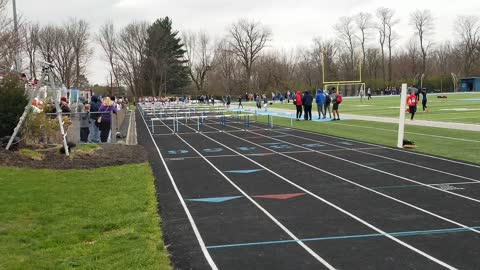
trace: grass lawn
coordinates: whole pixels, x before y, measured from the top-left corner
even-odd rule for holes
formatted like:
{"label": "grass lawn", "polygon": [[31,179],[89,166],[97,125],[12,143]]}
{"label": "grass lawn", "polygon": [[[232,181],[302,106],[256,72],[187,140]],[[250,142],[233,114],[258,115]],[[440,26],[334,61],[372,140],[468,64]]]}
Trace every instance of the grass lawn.
{"label": "grass lawn", "polygon": [[86,170],[37,170],[6,167],[0,167],[0,269],[171,269],[168,253],[163,243],[155,195],[153,174],[147,163]]}
{"label": "grass lawn", "polygon": [[[415,117],[418,120],[425,120],[462,123],[480,124],[480,93],[459,93],[457,94],[451,94],[445,99],[438,99],[436,95],[445,95],[443,94],[428,94],[428,101],[427,105],[431,111],[427,113],[422,112],[421,104],[419,104],[418,112]],[[400,96],[374,97],[369,102],[365,99],[361,103],[359,98],[345,98],[340,107],[340,113],[361,115],[389,117],[398,118],[399,114]],[[279,108],[292,110],[294,113],[294,107],[292,103],[288,104],[280,104],[276,103],[268,108]],[[247,103],[244,105],[255,107],[255,103]],[[314,105],[313,111],[316,111],[316,105]]]}
{"label": "grass lawn", "polygon": [[[415,151],[462,160],[469,162],[480,163],[480,133],[477,132],[439,128],[405,125],[405,138],[414,141],[417,146]],[[294,121],[294,128],[306,130],[336,136],[388,146],[395,147],[397,142],[398,126],[397,124],[352,120],[344,120],[346,121],[325,122],[321,123],[308,121]],[[279,117],[274,117],[274,125],[290,127],[290,119]],[[266,122],[266,116],[258,116],[258,120],[262,122]]]}

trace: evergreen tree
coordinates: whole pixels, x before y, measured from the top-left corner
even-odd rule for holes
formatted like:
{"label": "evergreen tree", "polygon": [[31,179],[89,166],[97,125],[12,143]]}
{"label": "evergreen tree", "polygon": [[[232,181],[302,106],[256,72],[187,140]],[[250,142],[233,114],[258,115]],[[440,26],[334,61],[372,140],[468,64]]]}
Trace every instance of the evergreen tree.
{"label": "evergreen tree", "polygon": [[181,39],[177,37],[178,31],[172,31],[172,20],[167,17],[161,19],[157,19],[148,30],[148,37],[146,43],[146,57],[142,65],[145,82],[145,87],[150,90],[151,95],[179,94],[185,86],[189,85],[190,82],[187,68],[183,56],[185,52]]}

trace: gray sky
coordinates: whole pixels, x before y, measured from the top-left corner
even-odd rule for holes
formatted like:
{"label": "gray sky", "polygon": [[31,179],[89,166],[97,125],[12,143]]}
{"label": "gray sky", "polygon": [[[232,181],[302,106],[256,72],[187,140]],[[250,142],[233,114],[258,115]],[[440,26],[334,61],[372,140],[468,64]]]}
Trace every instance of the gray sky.
{"label": "gray sky", "polygon": [[[349,16],[362,12],[374,12],[377,8],[382,6],[394,9],[400,22],[395,30],[401,37],[396,47],[402,47],[412,36],[414,32],[409,24],[409,14],[416,9],[431,9],[436,21],[434,40],[438,43],[448,39],[453,41],[453,23],[457,15],[480,15],[480,0],[460,0],[456,1],[434,0],[406,0],[400,1],[382,0],[364,0],[360,1],[338,0],[331,1],[319,0],[241,0],[233,2],[221,0],[105,0],[17,0],[17,10],[28,20],[37,21],[42,24],[51,23],[62,23],[70,17],[76,17],[85,19],[91,24],[93,32],[97,32],[99,26],[108,20],[112,20],[118,27],[123,26],[134,20],[145,20],[152,22],[157,18],[168,16],[173,20],[174,28],[180,31],[205,31],[217,39],[221,38],[225,33],[226,27],[240,18],[246,18],[259,20],[273,31],[273,40],[270,45],[276,49],[294,49],[300,47],[307,47],[311,45],[313,37],[320,36],[328,38],[334,37],[332,27],[340,16]],[[88,77],[91,83],[106,84],[108,68],[100,48],[95,44],[95,55],[91,60],[88,72]]]}

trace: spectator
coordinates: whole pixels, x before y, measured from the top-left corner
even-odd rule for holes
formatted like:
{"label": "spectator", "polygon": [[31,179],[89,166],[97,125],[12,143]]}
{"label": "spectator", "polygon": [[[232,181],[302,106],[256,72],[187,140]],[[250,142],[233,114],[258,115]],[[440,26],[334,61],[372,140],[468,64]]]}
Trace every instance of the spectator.
{"label": "spectator", "polygon": [[80,141],[86,143],[88,142],[89,132],[90,134],[89,128],[90,124],[89,121],[90,117],[89,113],[90,111],[90,104],[85,104],[81,111],[79,112],[80,126]]}
{"label": "spectator", "polygon": [[312,110],[313,97],[310,93],[309,91],[306,91],[302,99],[302,103],[304,108],[304,119],[307,120],[312,120],[312,114],[311,110]]}
{"label": "spectator", "polygon": [[238,100],[238,108],[242,107],[241,108],[243,109],[242,101],[242,97],[243,96],[239,95]]}
{"label": "spectator", "polygon": [[97,121],[100,115],[98,113],[101,103],[98,97],[94,95],[91,97],[90,108],[90,116],[89,123],[90,127],[89,134],[89,139],[88,141],[92,143],[100,143],[100,130],[99,130]]}
{"label": "spectator", "polygon": [[111,129],[112,116],[111,113],[112,112],[116,114],[117,110],[114,102],[108,97],[106,97],[103,102],[98,111],[102,113],[97,121],[100,131],[100,138],[102,143],[104,143],[108,140]]}
{"label": "spectator", "polygon": [[316,100],[318,113],[318,119],[321,119],[323,115],[323,119],[327,118],[326,117],[325,106],[324,107],[325,101],[325,96],[322,89],[317,89],[317,92],[315,100]]}
{"label": "spectator", "polygon": [[428,113],[429,111],[429,110],[427,106],[427,89],[423,89],[422,92],[422,103],[423,111],[425,111],[425,109]]}
{"label": "spectator", "polygon": [[332,93],[328,92],[326,93],[325,94],[325,98],[324,109],[325,115],[324,120],[326,117],[326,113],[328,109],[328,111],[330,120],[331,118],[332,120],[330,108],[331,100],[331,94]]}
{"label": "spectator", "polygon": [[367,91],[368,100],[372,99],[371,89],[369,87]]}
{"label": "spectator", "polygon": [[295,96],[294,104],[296,107],[296,120],[299,121],[302,115],[302,96],[300,91],[298,90],[296,93],[296,98]]}
{"label": "spectator", "polygon": [[226,99],[227,110],[228,109],[230,108],[231,101],[231,97],[229,94]]}

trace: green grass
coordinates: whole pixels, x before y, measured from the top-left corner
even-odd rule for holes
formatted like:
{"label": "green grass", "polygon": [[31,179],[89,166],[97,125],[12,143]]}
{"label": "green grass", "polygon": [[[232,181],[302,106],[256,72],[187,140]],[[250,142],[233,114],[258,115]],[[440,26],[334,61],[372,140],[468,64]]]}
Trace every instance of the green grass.
{"label": "green grass", "polygon": [[20,149],[19,152],[20,154],[30,158],[34,160],[43,160],[44,156],[44,155],[36,151],[29,149],[27,149],[23,148],[25,149]]}
{"label": "green grass", "polygon": [[75,151],[90,152],[97,150],[101,148],[99,145],[95,144],[81,144],[83,145],[78,145],[75,147]]}
{"label": "green grass", "polygon": [[157,214],[153,175],[148,164],[138,164],[96,169],[55,171],[56,170],[37,170],[6,167],[0,167],[0,269],[171,269],[169,258],[163,242],[159,225],[160,219]]}
{"label": "green grass", "polygon": [[[480,98],[480,93],[461,93],[457,94],[449,94],[447,99],[438,99],[436,95],[445,95],[443,94],[428,94],[428,106],[431,112],[422,112],[421,103],[418,112],[415,117],[418,120],[424,120],[461,123],[480,124]],[[359,98],[345,98],[343,102],[340,106],[340,113],[349,114],[375,116],[398,118],[399,116],[400,96],[389,96],[387,97],[374,97],[369,102],[365,99],[361,103]],[[276,104],[268,107],[271,108],[277,108],[288,109],[294,111],[294,107],[292,103],[288,104]],[[255,103],[248,103],[247,106],[255,106]],[[462,109],[465,111],[456,111],[453,109]],[[479,99],[479,100],[466,100],[468,99]],[[316,104],[313,109],[316,111]]]}
{"label": "green grass", "polygon": [[[480,163],[480,133],[478,132],[449,129],[406,125],[405,128],[405,138],[414,141],[417,147],[416,151],[476,163]],[[294,128],[362,141],[388,146],[395,147],[397,142],[398,124],[352,120],[345,121],[325,122],[320,123],[307,121],[294,121]],[[278,117],[274,117],[274,125],[290,127],[290,119]],[[266,116],[259,116],[258,120],[262,122],[266,122]]]}

